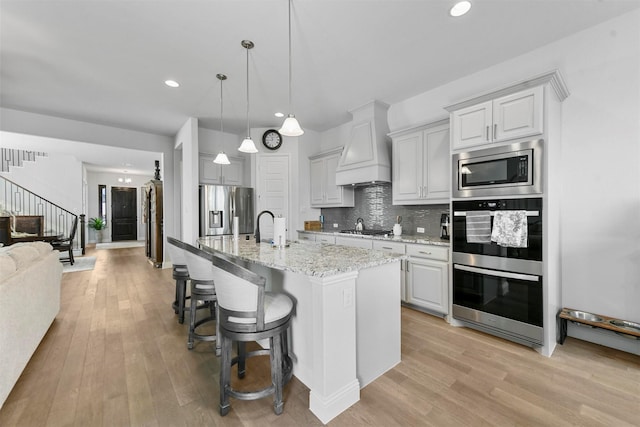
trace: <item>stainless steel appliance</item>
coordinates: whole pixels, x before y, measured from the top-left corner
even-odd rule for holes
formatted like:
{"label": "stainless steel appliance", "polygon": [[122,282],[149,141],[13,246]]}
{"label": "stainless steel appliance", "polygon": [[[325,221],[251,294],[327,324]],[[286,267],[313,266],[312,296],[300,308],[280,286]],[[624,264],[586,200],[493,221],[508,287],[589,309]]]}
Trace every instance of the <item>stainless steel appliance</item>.
{"label": "stainless steel appliance", "polygon": [[456,198],[518,196],[543,193],[542,175],[543,171],[543,140],[533,140],[531,141],[521,142],[464,153],[457,153],[452,156],[452,169],[453,175],[452,196]]}
{"label": "stainless steel appliance", "polygon": [[200,236],[230,235],[234,233],[233,226],[233,219],[236,215],[239,219],[239,234],[254,234],[254,196],[252,188],[214,185],[200,185],[199,190],[199,213],[200,225],[199,232]]}
{"label": "stainless steel appliance", "polygon": [[[453,201],[453,235],[452,239],[453,283],[453,302],[452,311],[453,317],[472,327],[527,345],[543,345],[543,249],[542,245],[543,227],[543,209],[542,198],[523,198],[521,199],[473,200]],[[526,211],[528,238],[526,247],[504,247],[490,241],[481,243],[471,242],[467,235],[467,213],[477,211],[484,211],[483,215],[488,215],[492,228],[494,215],[498,210],[508,211],[521,210]]]}

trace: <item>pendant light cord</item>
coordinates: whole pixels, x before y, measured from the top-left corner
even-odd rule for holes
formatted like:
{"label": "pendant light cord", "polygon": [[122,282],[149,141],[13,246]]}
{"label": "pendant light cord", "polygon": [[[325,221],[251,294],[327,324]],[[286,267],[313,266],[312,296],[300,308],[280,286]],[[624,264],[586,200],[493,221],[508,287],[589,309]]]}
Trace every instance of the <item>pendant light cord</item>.
{"label": "pendant light cord", "polygon": [[292,109],[292,89],[291,91],[292,85],[292,45],[291,38],[292,40],[291,33],[291,8],[292,0],[289,0],[289,13],[288,22],[289,26],[288,30],[289,44],[289,111],[291,115]]}
{"label": "pendant light cord", "polygon": [[247,137],[250,137],[249,116],[249,63],[249,47],[246,47],[246,57],[247,55],[246,64],[246,79],[247,91],[246,95],[247,99]]}
{"label": "pendant light cord", "polygon": [[[221,134],[223,134],[223,86],[222,84],[223,80],[224,79],[220,78],[220,120]],[[223,136],[224,135],[221,135],[221,139]]]}

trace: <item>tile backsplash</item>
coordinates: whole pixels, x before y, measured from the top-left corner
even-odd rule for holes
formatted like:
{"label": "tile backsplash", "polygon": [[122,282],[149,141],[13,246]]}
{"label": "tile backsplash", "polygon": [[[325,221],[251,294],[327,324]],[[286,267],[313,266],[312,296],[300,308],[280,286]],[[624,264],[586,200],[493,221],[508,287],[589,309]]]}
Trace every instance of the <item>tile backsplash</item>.
{"label": "tile backsplash", "polygon": [[[440,218],[442,213],[449,211],[449,204],[425,205],[392,205],[392,188],[390,183],[385,183],[355,188],[355,206],[351,208],[324,208],[320,210],[324,218],[324,231],[354,229],[357,218],[362,217],[366,229],[376,229],[391,230],[399,214],[402,218],[403,234],[416,234],[417,227],[425,227],[425,234],[431,236],[440,236]],[[338,228],[333,228],[333,224],[338,224]]]}

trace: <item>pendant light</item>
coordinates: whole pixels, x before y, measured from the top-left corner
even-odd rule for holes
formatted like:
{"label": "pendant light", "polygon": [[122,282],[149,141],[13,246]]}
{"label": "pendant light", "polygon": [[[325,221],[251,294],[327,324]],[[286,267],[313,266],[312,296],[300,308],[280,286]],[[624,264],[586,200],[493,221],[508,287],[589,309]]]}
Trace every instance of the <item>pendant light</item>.
{"label": "pendant light", "polygon": [[[216,76],[220,81],[220,118],[221,138],[221,142],[224,138],[223,129],[223,95],[222,82],[227,79],[227,76],[223,74],[217,74]],[[226,165],[231,164],[226,154],[222,150],[216,157],[213,162],[217,164]]]}
{"label": "pendant light", "polygon": [[245,153],[257,153],[258,151],[255,145],[250,136],[249,117],[249,53],[249,49],[252,49],[254,47],[254,43],[249,40],[242,40],[241,45],[246,49],[247,55],[247,67],[246,71],[247,85],[247,136],[242,142],[238,150]]}
{"label": "pendant light", "polygon": [[[283,135],[288,136],[299,136],[303,134],[304,130],[300,126],[298,122],[293,113],[289,113],[288,117],[285,120],[279,132]],[[291,8],[292,0],[289,0],[289,72],[289,110],[292,111],[292,92],[291,88],[292,84],[292,67],[291,65],[292,61],[291,56],[292,58],[291,50],[292,52],[291,31]]]}

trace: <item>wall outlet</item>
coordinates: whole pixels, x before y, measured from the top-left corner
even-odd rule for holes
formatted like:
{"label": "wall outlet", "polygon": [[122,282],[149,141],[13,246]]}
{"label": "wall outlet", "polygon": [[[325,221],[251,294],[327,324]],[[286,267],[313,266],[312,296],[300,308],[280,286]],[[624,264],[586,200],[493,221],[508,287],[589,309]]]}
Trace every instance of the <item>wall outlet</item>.
{"label": "wall outlet", "polygon": [[339,226],[339,224],[337,223],[333,223],[333,228],[338,228]]}
{"label": "wall outlet", "polygon": [[417,233],[423,233],[425,232],[425,228],[421,227],[417,227]]}

